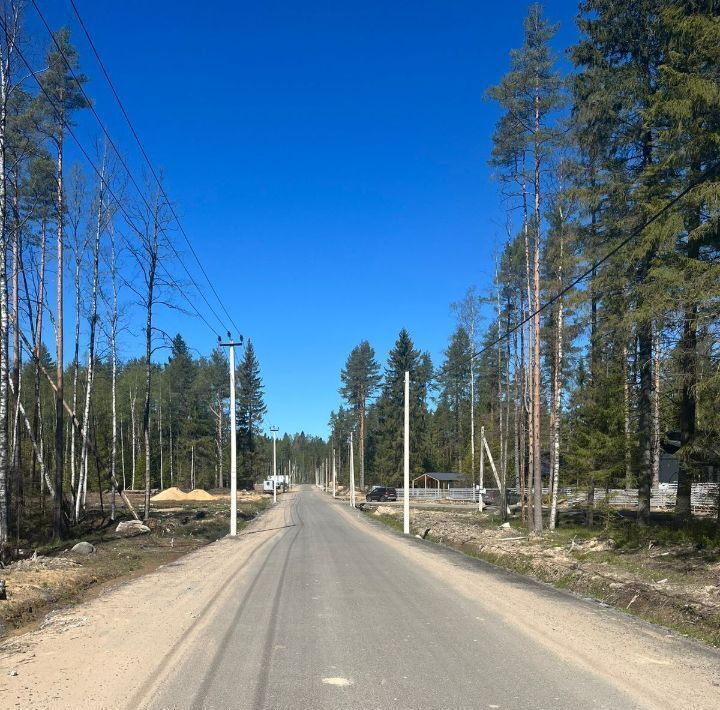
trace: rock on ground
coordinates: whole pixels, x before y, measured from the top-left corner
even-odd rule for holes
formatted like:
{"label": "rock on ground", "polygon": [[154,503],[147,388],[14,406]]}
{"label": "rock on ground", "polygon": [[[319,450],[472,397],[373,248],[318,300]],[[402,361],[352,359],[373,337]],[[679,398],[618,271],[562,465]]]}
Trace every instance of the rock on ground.
{"label": "rock on ground", "polygon": [[138,520],[131,520],[129,521],[121,521],[116,528],[116,533],[124,537],[131,537],[150,532],[150,528]]}
{"label": "rock on ground", "polygon": [[78,554],[86,555],[91,554],[95,552],[95,546],[88,542],[83,541],[78,543],[72,547],[71,552]]}

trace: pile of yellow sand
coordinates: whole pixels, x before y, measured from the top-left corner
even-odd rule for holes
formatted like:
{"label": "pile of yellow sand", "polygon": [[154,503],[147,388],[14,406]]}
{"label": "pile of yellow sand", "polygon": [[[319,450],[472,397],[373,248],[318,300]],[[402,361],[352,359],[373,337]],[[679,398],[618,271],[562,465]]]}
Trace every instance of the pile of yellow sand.
{"label": "pile of yellow sand", "polygon": [[177,501],[186,500],[189,494],[185,493],[177,487],[171,487],[162,491],[151,498],[151,501]]}
{"label": "pile of yellow sand", "polygon": [[214,500],[214,498],[211,494],[206,491],[202,489],[194,489],[187,494],[183,494],[185,500],[200,501],[210,500]]}

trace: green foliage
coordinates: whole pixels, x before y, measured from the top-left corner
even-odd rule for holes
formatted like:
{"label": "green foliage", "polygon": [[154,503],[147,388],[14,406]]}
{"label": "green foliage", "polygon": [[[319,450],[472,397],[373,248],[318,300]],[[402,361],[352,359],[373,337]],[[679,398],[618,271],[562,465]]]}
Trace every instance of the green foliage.
{"label": "green foliage", "polygon": [[408,332],[402,328],[394,347],[389,354],[382,389],[368,422],[368,469],[377,481],[383,483],[396,483],[402,479],[403,460],[404,377],[406,371],[410,373],[410,393],[411,471],[420,473],[425,470],[429,460],[428,441],[428,427],[429,411],[428,400],[433,371],[429,355],[416,350]]}
{"label": "green foliage", "polygon": [[260,374],[260,367],[257,359],[252,341],[248,339],[243,358],[238,369],[238,383],[239,393],[237,398],[238,420],[238,449],[242,456],[242,469],[245,476],[249,478],[257,478],[259,473],[256,466],[257,438],[261,431],[261,426],[267,409],[263,397],[263,386]]}

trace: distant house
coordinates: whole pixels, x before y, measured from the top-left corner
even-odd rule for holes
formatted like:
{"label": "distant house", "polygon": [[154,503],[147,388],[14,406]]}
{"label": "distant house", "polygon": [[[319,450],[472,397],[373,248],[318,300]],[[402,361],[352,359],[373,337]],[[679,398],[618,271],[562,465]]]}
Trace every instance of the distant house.
{"label": "distant house", "polygon": [[465,479],[458,474],[452,473],[440,473],[435,472],[431,473],[425,473],[412,479],[412,488],[431,488],[439,490],[446,489],[450,489],[453,485],[461,482]]}
{"label": "distant house", "polygon": [[[680,431],[668,431],[661,439],[659,484],[678,484],[679,460],[676,454],[680,448]],[[720,482],[720,464],[716,452],[710,449],[702,459],[695,455],[691,457],[692,468],[695,482]]]}

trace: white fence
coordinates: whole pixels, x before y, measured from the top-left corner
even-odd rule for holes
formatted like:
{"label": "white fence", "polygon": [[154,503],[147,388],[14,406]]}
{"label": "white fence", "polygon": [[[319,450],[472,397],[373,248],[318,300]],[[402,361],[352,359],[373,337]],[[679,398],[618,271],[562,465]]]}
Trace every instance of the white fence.
{"label": "white fence", "polygon": [[[471,501],[478,502],[478,492],[471,488],[434,489],[416,488],[410,488],[409,493],[410,499],[421,500],[438,500]],[[398,499],[402,498],[404,494],[404,488],[397,488],[397,495]]]}
{"label": "white fence", "polygon": [[[478,492],[472,488],[429,489],[421,488],[410,488],[409,492],[410,498],[419,501],[428,501],[445,500],[459,502],[478,502]],[[694,513],[711,513],[717,510],[719,483],[698,483],[691,486],[691,508]],[[595,507],[609,499],[609,506],[618,508],[635,507],[638,501],[638,489],[611,489],[607,492],[603,489],[596,489],[594,495]],[[651,490],[651,508],[659,510],[668,510],[674,508],[677,490],[677,484]],[[558,492],[560,498],[571,506],[587,502],[587,490],[561,487]],[[519,495],[518,488],[507,488],[508,493]],[[403,497],[403,488],[397,488],[398,500]],[[542,488],[543,495],[549,495],[549,488]],[[488,493],[497,493],[497,489],[487,489]]]}

